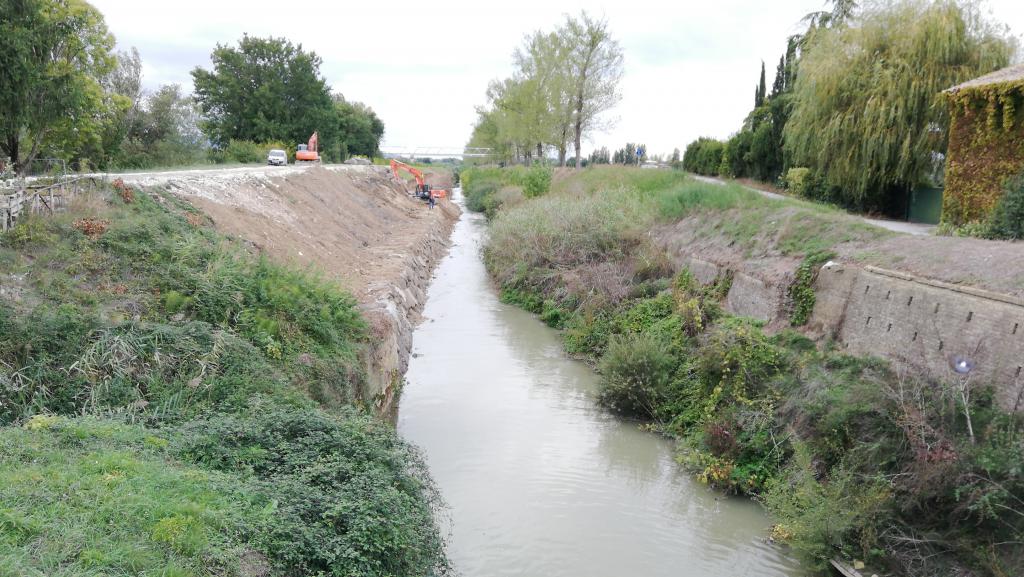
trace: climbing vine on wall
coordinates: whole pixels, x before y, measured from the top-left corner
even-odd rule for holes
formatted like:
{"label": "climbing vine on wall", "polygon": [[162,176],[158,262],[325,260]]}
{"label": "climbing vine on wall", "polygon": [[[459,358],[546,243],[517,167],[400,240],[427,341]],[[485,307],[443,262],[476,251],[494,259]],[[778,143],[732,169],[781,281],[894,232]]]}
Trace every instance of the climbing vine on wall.
{"label": "climbing vine on wall", "polygon": [[1016,80],[946,93],[951,112],[951,126],[946,169],[946,190],[944,194],[942,220],[947,223],[958,225],[986,219],[1002,195],[1006,181],[1024,168],[1024,80]]}
{"label": "climbing vine on wall", "polygon": [[816,252],[807,256],[798,269],[794,281],[790,286],[788,293],[791,305],[790,321],[792,326],[801,326],[806,324],[810,318],[816,303],[816,296],[813,289],[813,284],[820,266],[836,255],[830,252]]}

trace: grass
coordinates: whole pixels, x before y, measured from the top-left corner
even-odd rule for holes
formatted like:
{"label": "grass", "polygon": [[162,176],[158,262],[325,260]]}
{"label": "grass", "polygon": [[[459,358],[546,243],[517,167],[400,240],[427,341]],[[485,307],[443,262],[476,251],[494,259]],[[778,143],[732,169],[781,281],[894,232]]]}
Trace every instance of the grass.
{"label": "grass", "polygon": [[5,482],[0,490],[0,567],[5,573],[78,576],[105,574],[180,575],[243,575],[253,562],[266,567],[257,574],[396,575],[445,574],[444,542],[432,517],[440,501],[419,455],[399,439],[394,430],[359,408],[370,405],[360,356],[370,336],[353,298],[334,284],[311,273],[283,267],[252,254],[242,244],[219,235],[201,214],[172,196],[155,189],[122,196],[112,191],[78,198],[69,211],[50,218],[31,217],[0,237],[0,272],[13,283],[0,303],[0,476]]}
{"label": "grass", "polygon": [[105,420],[36,417],[23,426],[0,429],[0,550],[0,573],[14,575],[89,575],[116,574],[185,576],[215,573],[233,574],[243,556],[256,554],[245,545],[246,535],[268,515],[268,505],[240,478],[168,460],[166,452],[168,440],[143,428]]}
{"label": "grass", "polygon": [[649,231],[661,225],[674,225],[699,238],[714,240],[720,247],[741,250],[749,258],[764,255],[779,255],[800,259],[829,251],[839,244],[884,238],[893,234],[826,206],[793,199],[773,200],[738,185],[718,185],[694,181],[681,172],[607,167],[597,167],[586,170],[556,174],[550,193],[532,201],[506,206],[497,201],[497,169],[485,169],[466,177],[470,208],[489,212],[493,221],[487,253],[488,264],[500,282],[538,286],[561,282],[576,275],[567,271],[577,268],[593,268],[596,263],[616,263],[614,273],[642,274],[646,267],[633,256],[649,257],[651,253]]}

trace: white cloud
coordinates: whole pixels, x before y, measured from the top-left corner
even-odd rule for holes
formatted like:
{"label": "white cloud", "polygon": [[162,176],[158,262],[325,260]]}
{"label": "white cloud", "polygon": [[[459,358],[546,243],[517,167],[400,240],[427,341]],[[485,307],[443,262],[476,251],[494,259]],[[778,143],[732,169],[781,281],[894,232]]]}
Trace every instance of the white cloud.
{"label": "white cloud", "polygon": [[[487,82],[511,73],[511,53],[527,32],[554,27],[566,13],[576,14],[582,9],[606,18],[625,51],[623,101],[611,115],[620,119],[613,129],[594,138],[594,144],[616,147],[628,141],[645,142],[651,152],[669,152],[702,135],[725,137],[736,129],[750,108],[761,60],[765,60],[769,84],[787,36],[796,32],[802,15],[822,8],[823,0],[680,2],[588,2],[577,0],[528,0],[512,3],[455,2],[443,0],[408,2],[237,1],[185,0],[140,3],[126,0],[91,0],[103,13],[121,48],[136,46],[142,55],[147,88],[174,81],[191,89],[191,68],[209,65],[209,53],[217,43],[232,44],[244,34],[285,37],[319,53],[324,62],[321,70],[335,90],[372,106],[386,123],[386,142],[391,145],[459,147],[466,142],[475,116],[474,107],[483,103]],[[1018,0],[990,0],[992,14],[1019,35],[1024,25],[1024,5]]]}

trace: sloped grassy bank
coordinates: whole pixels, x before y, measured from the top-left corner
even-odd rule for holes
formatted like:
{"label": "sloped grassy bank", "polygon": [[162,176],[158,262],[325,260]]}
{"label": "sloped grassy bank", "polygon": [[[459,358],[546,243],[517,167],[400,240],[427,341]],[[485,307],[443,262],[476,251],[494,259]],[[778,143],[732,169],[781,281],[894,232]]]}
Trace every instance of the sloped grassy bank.
{"label": "sloped grassy bank", "polygon": [[215,233],[203,216],[171,196],[121,188],[78,200],[68,213],[26,220],[0,238],[0,494],[0,572],[23,575],[420,575],[446,572],[443,540],[432,517],[439,501],[419,454],[399,439],[392,428],[363,412],[365,375],[357,357],[369,334],[351,296],[312,274],[275,265],[250,253],[244,245]]}
{"label": "sloped grassy bank", "polygon": [[[687,270],[675,270],[646,235],[653,226],[694,216],[699,235],[719,235],[759,253],[769,241],[773,251],[811,262],[861,231],[842,228],[846,221],[831,210],[801,203],[773,203],[739,187],[718,187],[691,182],[679,173],[604,169],[557,176],[549,194],[530,201],[514,193],[498,171],[462,174],[470,204],[489,209],[493,217],[485,259],[506,300],[536,313],[550,325],[563,330],[566,351],[594,362],[602,376],[601,402],[614,411],[648,422],[652,428],[679,440],[679,460],[702,480],[728,492],[756,496],[779,521],[772,537],[789,543],[810,566],[820,568],[833,556],[867,561],[872,567],[907,575],[1016,575],[1024,564],[1024,427],[1021,416],[1000,412],[982,383],[967,407],[976,437],[972,442],[955,383],[930,383],[898,371],[883,361],[847,356],[789,329],[769,334],[756,321],[727,315],[720,306],[732,280],[727,274],[703,286]],[[795,283],[793,315],[801,315],[801,283],[799,274]],[[806,225],[774,230],[791,217]],[[804,235],[807,227],[825,234]]]}

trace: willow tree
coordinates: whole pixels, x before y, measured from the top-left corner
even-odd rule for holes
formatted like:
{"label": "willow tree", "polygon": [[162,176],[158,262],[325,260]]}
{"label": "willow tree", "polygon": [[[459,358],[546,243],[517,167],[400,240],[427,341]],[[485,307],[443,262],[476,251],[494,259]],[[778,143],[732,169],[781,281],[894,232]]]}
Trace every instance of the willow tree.
{"label": "willow tree", "polygon": [[951,0],[899,0],[866,7],[841,26],[814,29],[807,39],[793,93],[793,110],[785,129],[785,145],[794,165],[810,167],[818,173],[844,203],[864,209],[878,209],[901,212],[909,190],[925,178],[945,150],[948,116],[939,95],[945,88],[1007,65],[1017,47],[1007,32],[985,21],[974,4],[960,4]]}

